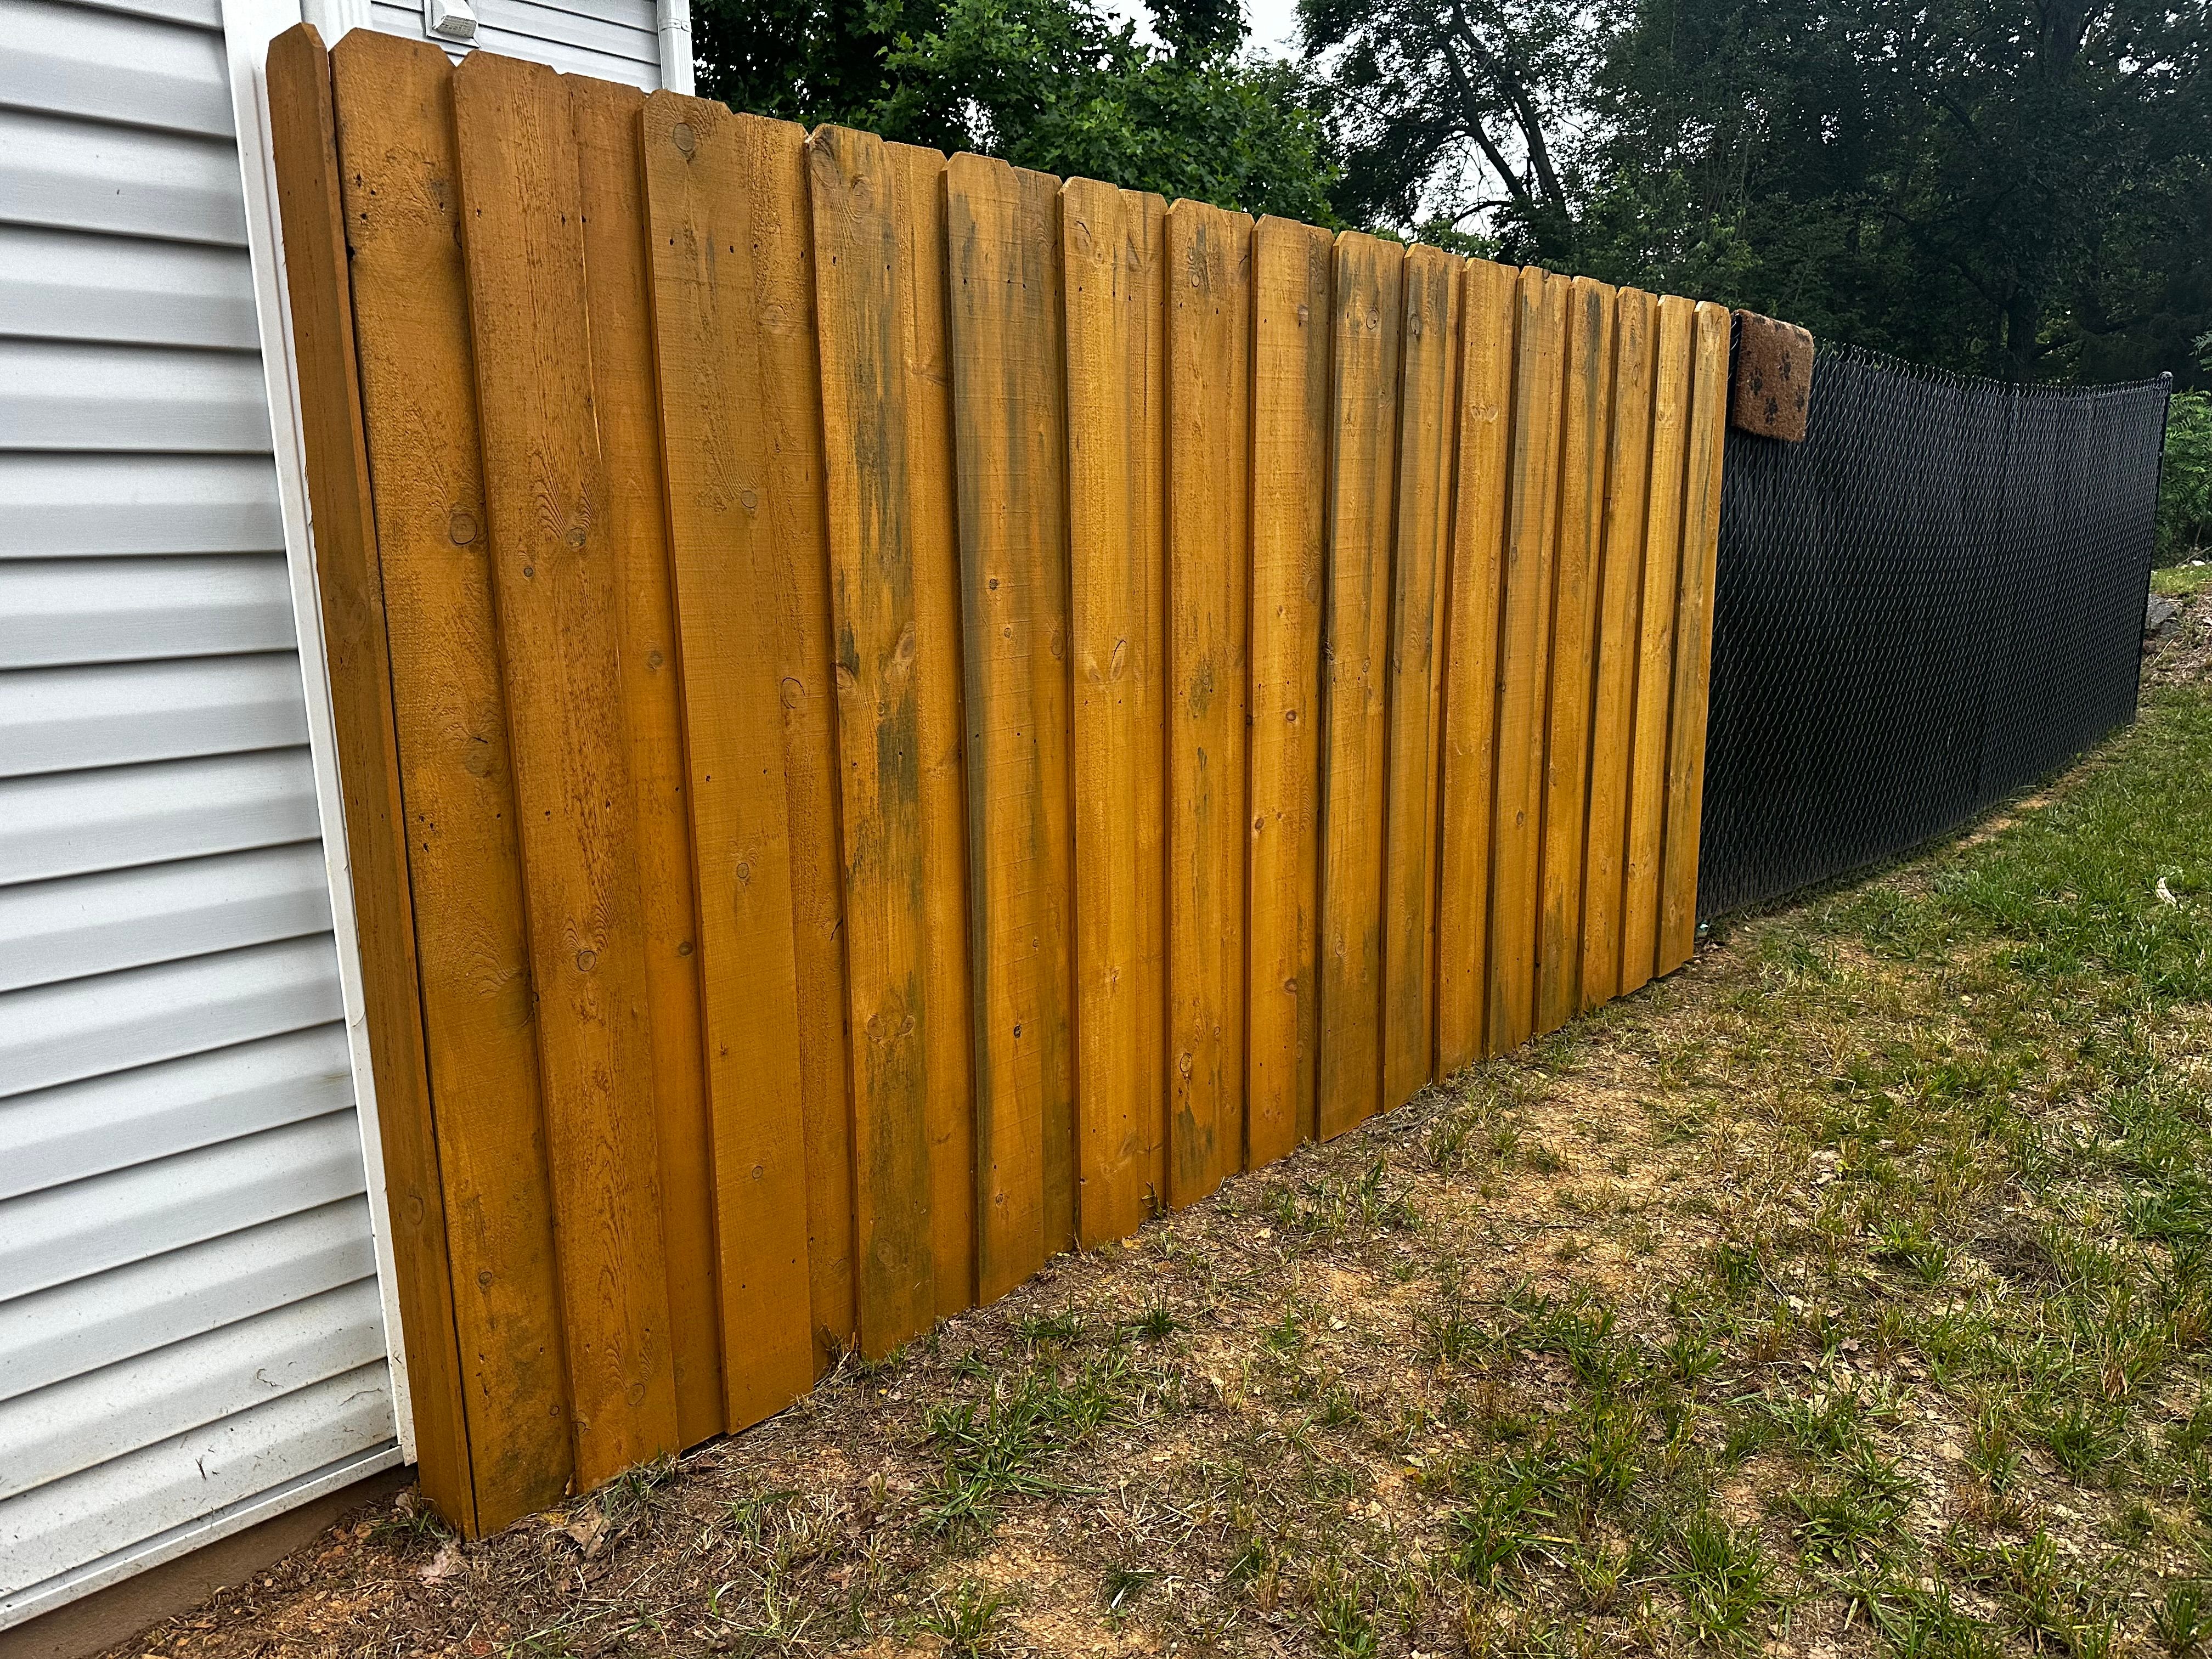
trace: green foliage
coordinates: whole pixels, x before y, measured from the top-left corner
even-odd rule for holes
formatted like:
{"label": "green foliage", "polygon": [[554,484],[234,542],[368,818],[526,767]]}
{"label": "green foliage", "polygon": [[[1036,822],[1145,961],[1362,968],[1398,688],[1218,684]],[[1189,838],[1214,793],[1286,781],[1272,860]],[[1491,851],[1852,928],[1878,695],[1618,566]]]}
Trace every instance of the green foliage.
{"label": "green foliage", "polygon": [[2212,397],[2201,392],[2176,394],[2170,404],[2160,481],[2157,532],[2157,562],[2174,564],[2212,549]]}

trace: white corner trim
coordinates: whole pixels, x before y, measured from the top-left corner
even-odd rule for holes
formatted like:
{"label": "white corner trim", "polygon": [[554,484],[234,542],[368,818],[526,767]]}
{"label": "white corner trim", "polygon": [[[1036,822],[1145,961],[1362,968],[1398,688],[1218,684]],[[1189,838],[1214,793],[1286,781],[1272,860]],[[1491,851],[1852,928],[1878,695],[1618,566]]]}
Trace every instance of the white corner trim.
{"label": "white corner trim", "polygon": [[[278,488],[336,949],[386,1333],[400,1455],[412,1464],[416,1455],[376,1097],[366,1027],[364,995],[318,583],[315,575],[298,395],[298,375],[290,327],[267,98],[265,64],[269,41],[301,20],[301,0],[224,0],[225,40],[246,204],[247,231]],[[338,12],[356,9],[366,24],[367,0],[307,0],[307,5]]]}
{"label": "white corner trim", "polygon": [[663,88],[690,96],[695,91],[696,84],[690,0],[656,0],[655,11],[659,47]]}
{"label": "white corner trim", "polygon": [[335,46],[337,40],[352,29],[369,27],[371,21],[371,0],[301,0],[301,15],[292,21],[304,21],[314,26],[327,46]]}

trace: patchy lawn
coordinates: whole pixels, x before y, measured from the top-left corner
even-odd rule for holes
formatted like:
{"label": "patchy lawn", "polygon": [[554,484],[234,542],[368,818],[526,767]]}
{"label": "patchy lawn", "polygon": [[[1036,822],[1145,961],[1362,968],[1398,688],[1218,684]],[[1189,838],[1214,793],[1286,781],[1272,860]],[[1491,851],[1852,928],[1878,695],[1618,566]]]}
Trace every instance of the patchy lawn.
{"label": "patchy lawn", "polygon": [[853,1364],[773,1423],[476,1546],[455,1547],[404,1505],[363,1516],[263,1577],[127,1650],[164,1656],[802,1653],[1373,1655],[1761,1650],[1811,1654],[2195,1653],[2212,1634],[2212,697],[2174,686],[2148,692],[2142,723],[2050,789],[1911,864],[1721,929],[1689,969],[1106,1250],[1060,1262],[1002,1304],[951,1321],[888,1364]]}

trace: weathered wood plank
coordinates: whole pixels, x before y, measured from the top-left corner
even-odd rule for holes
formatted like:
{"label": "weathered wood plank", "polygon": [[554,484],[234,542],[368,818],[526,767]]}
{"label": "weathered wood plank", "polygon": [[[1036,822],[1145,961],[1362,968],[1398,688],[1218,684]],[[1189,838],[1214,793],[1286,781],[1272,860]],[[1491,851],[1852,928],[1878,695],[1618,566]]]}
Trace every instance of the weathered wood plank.
{"label": "weathered wood plank", "polygon": [[1407,255],[1404,279],[1404,313],[1389,642],[1385,832],[1382,1104],[1395,1109],[1431,1079],[1435,1054],[1435,962],[1441,656],[1437,646],[1453,511],[1453,482],[1458,421],[1460,260],[1433,248],[1419,246]]}
{"label": "weathered wood plank", "polygon": [[313,549],[345,817],[345,834],[386,1194],[402,1326],[402,1340],[422,1492],[467,1536],[478,1532],[470,1468],[463,1368],[455,1322],[447,1206],[441,1182],[422,1022],[384,593],[363,428],[329,58],[313,27],[301,23],[278,36],[268,51],[268,94],[300,408],[300,432],[313,510]]}
{"label": "weathered wood plank", "polygon": [[565,88],[549,67],[479,53],[454,70],[453,92],[471,343],[477,379],[496,632],[508,708],[566,1354],[580,1483],[587,1486],[678,1446],[652,1087],[652,1048],[636,865],[635,823],[620,711],[615,553],[606,521],[607,483],[592,413],[580,177]]}
{"label": "weathered wood plank", "polygon": [[473,368],[459,231],[449,62],[435,46],[356,29],[331,52],[361,389],[383,586],[428,1073],[448,1229],[477,1531],[486,1534],[560,1498],[574,1468],[562,1347],[550,1182],[543,1124],[505,698],[495,635]]}
{"label": "weathered wood plank", "polygon": [[1540,899],[1540,845],[1547,740],[1553,553],[1558,514],[1559,443],[1562,411],[1567,279],[1530,266],[1520,275],[1510,464],[1514,477],[1506,531],[1499,659],[1487,1048],[1501,1053],[1524,1041],[1534,1030],[1537,938]]}
{"label": "weathered wood plank", "polygon": [[708,1085],[712,1127],[726,1413],[732,1429],[759,1420],[806,1390],[815,1376],[814,1305],[809,1270],[808,1153],[785,746],[785,569],[775,544],[776,471],[760,408],[775,390],[751,249],[771,222],[759,210],[760,122],[708,102],[661,92],[647,99],[641,131],[653,252],[653,325],[684,718]]}
{"label": "weathered wood plank", "polygon": [[1073,731],[1075,961],[1080,1238],[1088,1246],[1133,1232],[1165,1197],[1165,856],[1166,558],[1164,508],[1167,348],[1164,276],[1166,205],[1158,197],[1078,179],[1062,187],[1060,237],[1065,274]]}
{"label": "weathered wood plank", "polygon": [[994,1301],[1075,1239],[1067,576],[1057,180],[964,154],[951,159],[946,175],[950,317],[962,577],[975,1044],[978,1297]]}
{"label": "weathered wood plank", "polygon": [[854,1097],[853,1142],[856,1306],[861,1352],[877,1358],[933,1323],[937,1312],[928,1122],[927,955],[918,650],[905,418],[904,312],[895,178],[886,145],[872,135],[824,125],[809,141],[841,764],[847,971]]}
{"label": "weathered wood plank", "polygon": [[1382,1104],[1380,1036],[1384,966],[1382,902],[1390,570],[1404,255],[1402,246],[1347,232],[1337,239],[1334,270],[1331,486],[1323,677],[1325,702],[1318,1134],[1331,1137],[1370,1116]]}
{"label": "weathered wood plank", "polygon": [[1168,326],[1169,763],[1168,766],[1169,1202],[1177,1207],[1201,1200],[1243,1165],[1245,815],[1252,224],[1249,216],[1185,200],[1167,213]]}
{"label": "weathered wood plank", "polygon": [[1606,284],[1576,276],[1568,289],[1559,519],[1554,556],[1551,667],[1540,874],[1541,901],[1537,950],[1536,1030],[1554,1030],[1577,1012],[1580,1005],[1581,926],[1595,663],[1593,648],[1601,561],[1613,367],[1613,289]]}
{"label": "weathered wood plank", "polygon": [[633,798],[651,1034],[655,1122],[679,1440],[689,1446],[724,1431],[719,1314],[715,1301],[711,1142],[702,1054],[695,887],[684,781],[681,701],[652,340],[649,252],[637,137],[644,95],[634,88],[580,76],[565,77],[578,155],[592,355],[592,392],[606,473],[605,525],[616,565],[621,703]]}
{"label": "weathered wood plank", "polygon": [[1580,1006],[1586,1010],[1612,999],[1620,988],[1622,896],[1646,518],[1649,500],[1655,310],[1650,295],[1625,288],[1616,301],[1614,374],[1596,629],[1588,835],[1584,852]]}
{"label": "weathered wood plank", "polygon": [[1328,501],[1332,237],[1321,229],[1270,216],[1255,228],[1249,679],[1247,1133],[1253,1167],[1283,1157],[1315,1133],[1318,1016],[1320,640]]}
{"label": "weathered wood plank", "polygon": [[1689,414],[1692,301],[1670,295],[1658,301],[1648,509],[1638,624],[1639,632],[1625,868],[1620,994],[1627,994],[1652,976],[1658,944],[1662,840],[1677,588],[1680,557],[1686,427]]}
{"label": "weathered wood plank", "polygon": [[1679,577],[1663,842],[1660,933],[1655,972],[1669,973],[1687,961],[1694,951],[1703,777],[1707,723],[1711,626],[1728,392],[1730,317],[1727,307],[1700,301],[1695,309],[1692,388],[1686,429],[1680,568]]}
{"label": "weathered wood plank", "polygon": [[1498,637],[1507,504],[1511,489],[1509,412],[1513,390],[1517,276],[1509,266],[1468,261],[1463,279],[1456,501],[1446,604],[1437,933],[1437,1054],[1439,1073],[1446,1076],[1480,1057],[1485,1049],[1498,698]]}

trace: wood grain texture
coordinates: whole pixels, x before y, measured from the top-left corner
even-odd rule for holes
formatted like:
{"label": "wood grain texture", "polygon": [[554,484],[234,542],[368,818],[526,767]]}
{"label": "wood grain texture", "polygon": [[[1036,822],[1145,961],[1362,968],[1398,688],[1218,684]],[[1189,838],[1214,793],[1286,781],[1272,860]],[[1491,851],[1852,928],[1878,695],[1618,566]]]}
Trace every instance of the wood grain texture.
{"label": "wood grain texture", "polygon": [[1320,644],[1328,507],[1332,237],[1315,228],[1268,216],[1254,229],[1249,779],[1247,1138],[1252,1167],[1284,1157],[1316,1133],[1318,1013]]}
{"label": "wood grain texture", "polygon": [[1384,874],[1384,987],[1382,1034],[1383,1107],[1394,1109],[1431,1080],[1435,1054],[1435,963],[1441,653],[1437,647],[1452,520],[1458,410],[1460,260],[1433,248],[1416,247],[1407,257],[1389,639]]}
{"label": "wood grain texture", "polygon": [[632,795],[651,1037],[654,1113],[678,1437],[688,1447],[724,1430],[721,1339],[715,1296],[711,1141],[702,1050],[696,902],[682,735],[682,710],[652,340],[649,248],[636,134],[645,95],[633,88],[579,76],[564,76],[578,157],[592,358],[592,395],[605,470],[605,532],[615,564],[622,714]]}
{"label": "wood grain texture", "polygon": [[1594,683],[1594,640],[1601,563],[1613,371],[1613,289],[1577,276],[1568,288],[1559,523],[1553,561],[1552,641],[1540,876],[1541,895],[1537,952],[1536,1030],[1554,1030],[1579,1011],[1583,852],[1587,836],[1590,717]]}
{"label": "wood grain texture", "polygon": [[1507,506],[1512,487],[1510,447],[1518,279],[1513,269],[1476,259],[1464,267],[1461,327],[1457,482],[1445,605],[1437,942],[1437,1048],[1439,1074],[1448,1076],[1485,1053],[1489,917],[1497,732],[1498,639]]}
{"label": "wood grain texture", "polygon": [[893,173],[899,266],[909,553],[915,586],[925,927],[928,945],[924,991],[931,1017],[925,1034],[934,1282],[939,1316],[958,1313],[976,1301],[972,981],[969,944],[968,810],[964,765],[962,616],[946,289],[945,157],[933,149],[896,144],[886,148]]}
{"label": "wood grain texture", "polygon": [[1680,566],[1679,576],[1664,820],[1660,930],[1655,972],[1669,973],[1689,960],[1695,948],[1698,858],[1714,590],[1728,397],[1730,316],[1726,307],[1700,301],[1694,314],[1692,388],[1686,438]]}
{"label": "wood grain texture", "polygon": [[1331,477],[1323,665],[1324,720],[1320,1040],[1317,1108],[1318,1134],[1331,1137],[1370,1116],[1381,1106],[1381,1025],[1383,968],[1382,897],[1390,568],[1404,255],[1401,246],[1347,232],[1337,239],[1334,267]]}
{"label": "wood grain texture", "polygon": [[1510,465],[1514,478],[1505,533],[1498,673],[1498,702],[1486,1048],[1501,1054],[1527,1039],[1534,1028],[1537,939],[1540,904],[1540,859],[1547,719],[1554,543],[1557,523],[1568,280],[1530,266],[1520,273]]}
{"label": "wood grain texture", "polygon": [[422,1006],[463,1373],[476,1526],[483,1534],[560,1498],[574,1472],[553,1234],[553,1199],[543,1125],[505,698],[495,635],[474,377],[461,254],[448,61],[436,47],[356,29],[331,53],[360,382],[385,602]]}
{"label": "wood grain texture", "polygon": [[1205,1197],[1243,1165],[1245,817],[1252,227],[1249,216],[1185,200],[1167,213],[1169,681],[1168,779],[1169,1202],[1178,1208]]}
{"label": "wood grain texture", "polygon": [[607,483],[592,409],[580,178],[565,87],[549,67],[479,53],[454,70],[453,94],[495,619],[508,709],[567,1358],[579,1480],[588,1486],[678,1446],[652,1083],[652,1053],[632,799],[620,708],[616,556],[606,520]]}
{"label": "wood grain texture", "polygon": [[1057,180],[965,154],[951,158],[946,173],[949,308],[962,577],[975,1048],[978,1297],[994,1301],[1075,1239],[1068,607]]}
{"label": "wood grain texture", "polygon": [[1670,295],[1657,301],[1647,528],[1642,577],[1625,861],[1620,991],[1624,995],[1649,982],[1657,956],[1669,714],[1672,697],[1676,592],[1680,559],[1685,444],[1689,413],[1693,302]]}
{"label": "wood grain texture", "polygon": [[662,92],[648,98],[641,121],[642,161],[653,247],[653,326],[684,720],[708,1089],[712,1127],[726,1414],[732,1429],[760,1420],[807,1389],[815,1376],[814,1306],[809,1266],[808,1154],[785,750],[785,574],[769,495],[783,480],[770,461],[769,427],[757,414],[775,387],[751,254],[767,228],[757,181],[764,123],[702,101]]}
{"label": "wood grain texture", "polygon": [[1080,1238],[1087,1247],[1133,1232],[1166,1197],[1165,728],[1167,680],[1164,441],[1166,416],[1165,204],[1158,197],[1079,179],[1062,188],[1060,228],[1065,284],[1073,690],[1076,1030]]}
{"label": "wood grain texture", "polygon": [[411,1404],[422,1492],[467,1537],[478,1534],[470,1468],[463,1367],[455,1322],[445,1196],[440,1182],[421,1002],[383,586],[362,420],[329,58],[315,29],[301,23],[277,36],[268,50],[268,94],[305,465],[313,514],[313,553],[345,821],[346,848],[386,1189],[384,1225],[390,1227],[401,1316],[400,1345]]}
{"label": "wood grain texture", "polygon": [[927,956],[919,650],[905,406],[904,279],[897,224],[901,204],[888,147],[874,136],[825,125],[809,139],[841,764],[847,972],[854,1095],[853,1158],[857,1322],[863,1354],[878,1358],[933,1323],[937,1310],[929,1123]]}
{"label": "wood grain texture", "polygon": [[1613,380],[1601,568],[1598,577],[1587,836],[1583,854],[1580,1007],[1590,1009],[1616,996],[1620,987],[1621,914],[1644,541],[1649,494],[1656,312],[1650,295],[1626,288],[1616,296]]}

